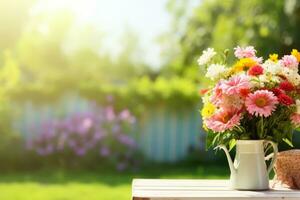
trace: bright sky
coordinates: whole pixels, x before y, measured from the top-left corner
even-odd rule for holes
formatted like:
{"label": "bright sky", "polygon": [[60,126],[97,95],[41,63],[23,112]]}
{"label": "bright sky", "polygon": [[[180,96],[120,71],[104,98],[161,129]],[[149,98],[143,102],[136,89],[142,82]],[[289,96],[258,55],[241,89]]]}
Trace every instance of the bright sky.
{"label": "bright sky", "polygon": [[167,0],[41,0],[42,4],[40,6],[40,10],[51,10],[55,11],[57,9],[66,8],[74,10],[79,21],[84,23],[87,22],[91,22],[97,27],[105,33],[106,47],[112,51],[117,51],[117,47],[121,45],[120,40],[121,35],[127,27],[132,29],[138,34],[141,47],[144,53],[144,60],[155,67],[160,66],[160,49],[156,39],[160,34],[167,30],[170,25],[170,17],[165,8]]}

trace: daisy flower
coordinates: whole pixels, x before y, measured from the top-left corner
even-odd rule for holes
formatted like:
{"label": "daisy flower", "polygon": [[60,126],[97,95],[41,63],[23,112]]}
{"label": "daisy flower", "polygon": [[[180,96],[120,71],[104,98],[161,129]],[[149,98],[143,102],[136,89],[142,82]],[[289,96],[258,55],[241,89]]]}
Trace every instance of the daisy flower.
{"label": "daisy flower", "polygon": [[293,49],[291,53],[291,56],[292,54],[295,58],[296,56],[297,61],[300,62],[300,53],[297,49]]}
{"label": "daisy flower", "polygon": [[278,60],[278,54],[269,54],[269,60],[276,63]]}
{"label": "daisy flower", "polygon": [[225,74],[227,70],[225,65],[219,64],[212,64],[208,67],[206,75],[204,75],[212,80],[216,80],[221,78],[224,77]]}
{"label": "daisy flower", "polygon": [[215,114],[211,117],[203,121],[205,122],[206,127],[214,131],[215,132],[223,132],[227,130],[230,130],[236,126],[238,126],[242,117],[241,113],[236,110],[233,109],[229,110],[225,110],[221,109]]}
{"label": "daisy flower", "polygon": [[250,81],[248,77],[249,76],[243,75],[237,75],[230,78],[230,79],[225,81],[221,83],[220,87],[225,94],[230,95],[239,94],[241,90],[248,89],[251,87]]}
{"label": "daisy flower", "polygon": [[255,57],[256,51],[253,46],[248,46],[244,48],[243,48],[239,46],[238,45],[235,49],[234,47],[235,52],[234,53],[236,57],[240,59],[243,58],[248,58]]}
{"label": "daisy flower", "polygon": [[211,61],[211,60],[216,54],[216,53],[213,48],[208,48],[208,49],[203,51],[202,54],[197,61],[200,66],[203,65],[204,65]]}
{"label": "daisy flower", "polygon": [[276,106],[278,103],[277,97],[270,91],[266,90],[258,90],[253,93],[249,94],[245,101],[246,108],[249,113],[256,116],[262,116],[266,117],[270,116],[273,111],[275,110]]}
{"label": "daisy flower", "polygon": [[207,118],[212,116],[215,111],[215,107],[212,103],[208,102],[206,103],[205,103],[202,110],[201,109],[201,114],[203,118]]}

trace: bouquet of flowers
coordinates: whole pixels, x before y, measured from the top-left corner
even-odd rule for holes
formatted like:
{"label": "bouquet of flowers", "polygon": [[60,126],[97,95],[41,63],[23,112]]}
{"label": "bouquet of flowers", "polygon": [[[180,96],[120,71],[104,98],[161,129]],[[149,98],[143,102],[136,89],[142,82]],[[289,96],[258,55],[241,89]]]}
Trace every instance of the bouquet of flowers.
{"label": "bouquet of flowers", "polygon": [[235,146],[235,141],[244,139],[251,140],[270,140],[278,143],[283,141],[292,146],[292,134],[294,129],[300,127],[300,76],[298,72],[298,67],[300,60],[300,52],[294,48],[290,55],[284,55],[280,60],[277,54],[270,54],[268,59],[264,61],[262,57],[257,57],[255,48],[251,46],[242,48],[238,46],[234,50],[234,54],[238,61],[231,65],[227,65],[228,49],[218,55],[212,47],[205,50],[198,60],[198,65],[206,67],[206,77],[212,80],[212,84],[210,88],[201,91],[203,102],[203,109],[200,111],[203,119],[203,127],[208,132],[206,141],[207,148],[221,144],[227,145],[230,149]]}

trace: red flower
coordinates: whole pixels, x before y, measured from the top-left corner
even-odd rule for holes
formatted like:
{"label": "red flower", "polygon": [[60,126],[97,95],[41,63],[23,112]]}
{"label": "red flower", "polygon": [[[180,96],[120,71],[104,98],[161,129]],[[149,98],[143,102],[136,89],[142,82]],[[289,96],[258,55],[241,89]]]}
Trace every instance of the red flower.
{"label": "red flower", "polygon": [[295,88],[291,82],[290,84],[290,82],[286,80],[284,81],[279,84],[279,88],[285,91],[293,91]]}
{"label": "red flower", "polygon": [[289,96],[283,93],[279,95],[278,98],[279,102],[283,104],[288,106],[292,104],[294,104],[294,100]]}
{"label": "red flower", "polygon": [[263,69],[260,65],[256,65],[252,67],[251,67],[248,72],[249,75],[254,76],[260,75],[263,74]]}
{"label": "red flower", "polygon": [[250,89],[246,88],[244,88],[240,90],[240,94],[244,97],[247,97],[250,92]]}
{"label": "red flower", "polygon": [[274,88],[269,91],[272,91],[275,95],[276,96],[280,96],[278,95],[285,93],[279,88]]}

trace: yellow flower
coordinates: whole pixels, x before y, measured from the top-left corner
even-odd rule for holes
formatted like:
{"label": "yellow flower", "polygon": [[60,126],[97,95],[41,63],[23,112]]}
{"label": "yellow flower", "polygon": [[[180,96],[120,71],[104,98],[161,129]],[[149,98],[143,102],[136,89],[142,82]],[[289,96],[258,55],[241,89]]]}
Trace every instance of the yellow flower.
{"label": "yellow flower", "polygon": [[253,66],[254,66],[258,63],[256,61],[250,58],[243,58],[241,59],[237,62],[236,63],[232,68],[231,72],[233,73],[237,73],[242,71],[246,71],[247,70]]}
{"label": "yellow flower", "polygon": [[278,60],[278,54],[270,54],[269,56],[269,60],[274,61],[272,62],[277,62]]}
{"label": "yellow flower", "polygon": [[296,57],[298,62],[300,62],[300,53],[297,49],[293,49],[291,53],[291,55],[295,56]]}
{"label": "yellow flower", "polygon": [[215,107],[212,103],[208,102],[206,104],[205,102],[203,109],[201,110],[201,114],[203,118],[207,118],[213,115],[215,111]]}

